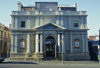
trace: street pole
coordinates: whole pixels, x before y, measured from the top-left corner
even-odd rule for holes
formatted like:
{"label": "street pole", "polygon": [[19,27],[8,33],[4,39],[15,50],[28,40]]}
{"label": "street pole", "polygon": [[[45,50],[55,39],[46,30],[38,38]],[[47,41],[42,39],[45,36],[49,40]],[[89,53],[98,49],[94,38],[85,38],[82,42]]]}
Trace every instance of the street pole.
{"label": "street pole", "polygon": [[38,44],[38,53],[36,54],[37,56],[37,63],[39,63],[39,54],[38,56],[39,52],[39,42],[40,42],[37,38]]}
{"label": "street pole", "polygon": [[64,65],[63,56],[63,39],[62,42],[62,62]]}

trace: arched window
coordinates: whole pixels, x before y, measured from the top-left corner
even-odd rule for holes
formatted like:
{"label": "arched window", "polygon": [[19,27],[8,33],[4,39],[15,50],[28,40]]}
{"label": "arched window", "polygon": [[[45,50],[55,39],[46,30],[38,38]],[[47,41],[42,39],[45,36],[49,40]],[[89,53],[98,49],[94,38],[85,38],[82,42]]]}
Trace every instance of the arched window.
{"label": "arched window", "polygon": [[75,48],[79,48],[80,46],[80,40],[79,39],[75,39],[74,42],[74,46]]}

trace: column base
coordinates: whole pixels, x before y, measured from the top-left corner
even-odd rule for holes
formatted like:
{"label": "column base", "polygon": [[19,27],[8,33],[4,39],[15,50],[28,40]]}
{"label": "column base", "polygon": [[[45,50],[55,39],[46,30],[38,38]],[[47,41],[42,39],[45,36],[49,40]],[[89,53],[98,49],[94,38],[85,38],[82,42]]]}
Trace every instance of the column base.
{"label": "column base", "polygon": [[38,59],[36,58],[40,59],[43,59],[43,53],[35,53],[35,58]]}
{"label": "column base", "polygon": [[60,60],[62,59],[62,56],[61,55],[63,54],[59,53],[58,54],[57,59]]}

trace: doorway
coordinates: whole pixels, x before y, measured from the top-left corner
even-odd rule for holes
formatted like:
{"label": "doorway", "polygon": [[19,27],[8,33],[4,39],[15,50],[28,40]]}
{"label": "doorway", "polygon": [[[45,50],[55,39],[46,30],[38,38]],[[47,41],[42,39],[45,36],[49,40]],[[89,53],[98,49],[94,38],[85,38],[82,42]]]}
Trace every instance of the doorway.
{"label": "doorway", "polygon": [[47,54],[44,56],[49,57],[55,57],[55,40],[52,36],[48,36],[45,40],[45,44],[46,50],[45,48],[46,52],[45,54]]}

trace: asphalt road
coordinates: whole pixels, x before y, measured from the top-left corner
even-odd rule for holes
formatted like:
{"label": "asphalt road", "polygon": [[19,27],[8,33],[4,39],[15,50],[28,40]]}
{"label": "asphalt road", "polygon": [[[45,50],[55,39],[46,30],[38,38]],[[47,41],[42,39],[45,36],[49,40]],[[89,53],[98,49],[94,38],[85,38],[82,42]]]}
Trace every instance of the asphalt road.
{"label": "asphalt road", "polygon": [[0,63],[0,68],[100,68],[100,64],[16,64],[8,63],[10,64],[3,63],[1,65]]}

